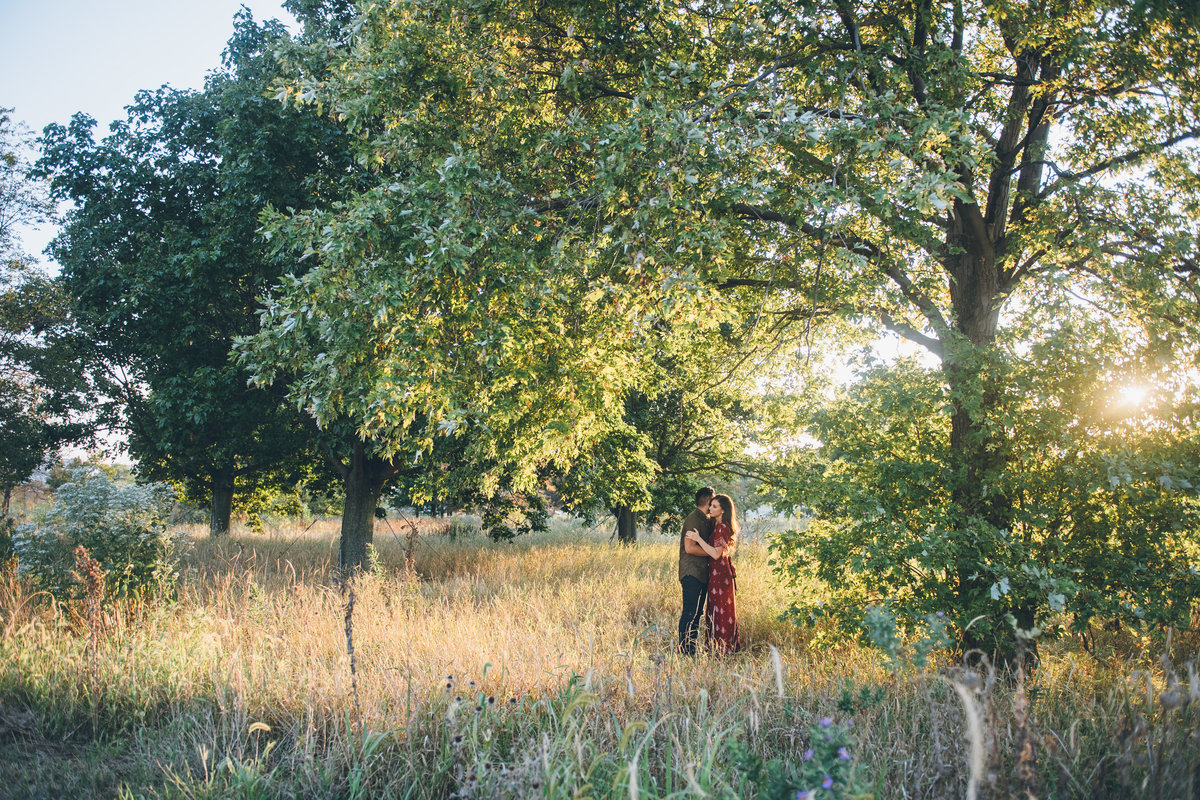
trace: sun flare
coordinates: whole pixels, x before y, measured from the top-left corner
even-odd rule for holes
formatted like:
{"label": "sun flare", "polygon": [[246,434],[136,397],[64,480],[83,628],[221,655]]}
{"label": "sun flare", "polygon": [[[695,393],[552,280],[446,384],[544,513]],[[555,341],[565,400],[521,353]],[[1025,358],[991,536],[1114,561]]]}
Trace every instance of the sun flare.
{"label": "sun flare", "polygon": [[1150,387],[1140,384],[1128,384],[1121,387],[1118,391],[1118,397],[1120,405],[1130,408],[1140,408],[1146,405],[1150,395]]}

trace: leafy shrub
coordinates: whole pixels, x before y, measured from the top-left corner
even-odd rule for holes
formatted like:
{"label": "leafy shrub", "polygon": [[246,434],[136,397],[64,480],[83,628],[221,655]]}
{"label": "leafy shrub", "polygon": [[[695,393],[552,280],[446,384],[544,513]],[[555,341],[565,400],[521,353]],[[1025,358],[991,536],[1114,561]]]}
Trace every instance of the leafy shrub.
{"label": "leafy shrub", "polygon": [[173,537],[166,531],[166,521],[175,501],[174,489],[162,483],[120,485],[96,468],[75,469],[68,481],[60,485],[53,504],[33,521],[19,526],[13,538],[13,546],[22,572],[30,575],[46,589],[59,596],[70,596],[76,583],[72,575],[75,547],[81,545],[98,561],[107,575],[105,594],[110,597],[135,595],[167,586],[173,581],[177,547]]}
{"label": "leafy shrub", "polygon": [[798,762],[776,758],[765,760],[743,742],[732,742],[730,755],[735,770],[745,782],[754,787],[754,795],[772,800],[810,800],[858,797],[864,795],[865,776],[860,774],[855,759],[856,745],[848,724],[839,724],[829,717],[823,717],[817,723],[808,725],[808,748]]}
{"label": "leafy shrub", "polygon": [[[943,612],[927,614],[922,624],[913,623],[904,627],[886,604],[868,606],[864,618],[863,642],[872,645],[887,657],[889,668],[900,669],[910,665],[919,670],[926,667],[929,657],[933,652],[949,648],[953,642],[947,628],[947,621]],[[907,642],[901,634],[901,630],[908,630],[912,634]]]}

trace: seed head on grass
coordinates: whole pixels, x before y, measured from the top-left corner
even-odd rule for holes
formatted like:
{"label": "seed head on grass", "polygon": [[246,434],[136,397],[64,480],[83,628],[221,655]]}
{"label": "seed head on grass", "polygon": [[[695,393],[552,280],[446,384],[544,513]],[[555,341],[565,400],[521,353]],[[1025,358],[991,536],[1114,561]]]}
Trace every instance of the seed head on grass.
{"label": "seed head on grass", "polygon": [[98,691],[100,675],[99,656],[99,642],[101,634],[101,609],[104,599],[106,575],[99,562],[93,558],[84,546],[80,545],[73,550],[75,562],[74,577],[83,587],[85,594],[89,636],[88,640],[89,668],[93,699]]}

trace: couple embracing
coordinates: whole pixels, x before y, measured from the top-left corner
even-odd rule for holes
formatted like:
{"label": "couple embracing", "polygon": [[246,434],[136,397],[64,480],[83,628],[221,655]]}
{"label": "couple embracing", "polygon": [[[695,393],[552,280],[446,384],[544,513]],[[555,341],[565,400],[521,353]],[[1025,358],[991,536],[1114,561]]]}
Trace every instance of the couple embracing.
{"label": "couple embracing", "polygon": [[706,643],[710,650],[720,653],[735,653],[741,646],[734,599],[736,577],[730,556],[738,533],[734,504],[728,495],[714,493],[713,488],[705,487],[696,492],[695,507],[685,520],[681,532],[679,552],[679,575],[682,591],[683,604],[679,627],[679,650],[685,655],[695,654],[701,616],[705,619]]}

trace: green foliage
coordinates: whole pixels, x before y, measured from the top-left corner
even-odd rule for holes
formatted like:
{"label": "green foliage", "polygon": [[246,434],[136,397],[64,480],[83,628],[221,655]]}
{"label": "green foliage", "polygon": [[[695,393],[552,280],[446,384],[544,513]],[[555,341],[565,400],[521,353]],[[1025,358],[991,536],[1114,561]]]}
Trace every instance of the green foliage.
{"label": "green foliage", "polygon": [[229,359],[232,340],[257,328],[258,294],[295,263],[272,254],[258,231],[258,214],[270,203],[295,208],[330,201],[349,158],[342,136],[327,119],[288,110],[263,97],[278,65],[274,52],[291,40],[279,22],[259,25],[242,12],[226,50],[224,68],[211,73],[202,92],[162,90],[140,92],[110,133],[97,141],[93,120],[77,114],[68,125],[47,126],[40,170],[51,178],[56,197],[74,203],[52,247],[88,341],[87,364],[95,374],[106,377],[107,420],[125,431],[142,477],[180,484],[190,498],[205,498],[265,486],[294,484],[315,460],[312,432],[285,403],[281,392],[247,390],[247,374]]}
{"label": "green foliage", "polygon": [[328,472],[317,472],[314,468],[312,477],[301,479],[291,486],[279,482],[272,484],[260,482],[251,489],[239,493],[235,498],[233,508],[234,513],[244,515],[249,527],[254,530],[262,530],[269,522],[276,524],[289,519],[301,519],[310,520],[315,517],[336,516],[343,502],[338,487]]}
{"label": "green foliage", "polygon": [[[547,503],[540,486],[518,491],[515,487],[518,476],[500,461],[492,459],[481,462],[473,460],[471,441],[467,436],[440,436],[431,441],[429,452],[416,459],[415,463],[399,466],[388,494],[393,506],[418,508],[423,513],[442,514],[461,509],[474,509],[481,513],[483,530],[495,541],[508,541],[529,531],[545,531],[547,523]],[[486,492],[480,481],[480,475],[488,475],[491,480]]]}
{"label": "green foliage", "polygon": [[[762,447],[771,437],[764,420],[769,419],[746,382],[726,374],[728,360],[738,353],[738,346],[692,339],[688,363],[680,357],[661,359],[643,386],[627,394],[622,421],[604,434],[567,470],[553,478],[566,508],[590,521],[624,507],[641,513],[646,524],[674,534],[694,504],[695,491],[704,481],[762,472],[764,464],[746,454],[751,441]],[[714,376],[706,357],[710,352],[720,365],[721,375]]]}
{"label": "green foliage", "polygon": [[[1013,628],[1040,629],[1047,635],[1084,630],[1095,621],[1119,621],[1126,624],[1187,625],[1199,586],[1200,505],[1196,493],[1200,456],[1194,422],[1195,377],[1173,372],[1158,343],[1139,346],[1119,326],[1100,324],[1065,306],[1032,312],[1023,332],[983,371],[1008,388],[981,417],[991,441],[1005,444],[998,468],[979,473],[988,495],[1014,508],[1009,528],[998,528],[979,516],[965,515],[947,488],[957,480],[945,420],[937,411],[950,401],[941,373],[909,362],[867,365],[857,381],[813,413],[809,432],[818,445],[797,454],[788,484],[788,501],[811,509],[815,520],[803,531],[786,532],[774,541],[776,563],[784,574],[817,574],[829,588],[828,600],[796,602],[791,612],[801,619],[833,618],[845,635],[855,636],[864,624],[882,631],[880,615],[894,613],[892,643],[917,634],[939,612],[960,633],[969,625],[978,642],[1012,642]],[[1134,405],[1121,393],[1134,383],[1147,393]],[[1055,315],[1057,331],[1039,316]]]}
{"label": "green foliage", "polygon": [[48,466],[45,482],[47,489],[54,493],[63,485],[72,482],[81,470],[100,472],[111,482],[117,485],[127,485],[134,482],[133,471],[129,465],[113,461],[97,453],[91,453],[84,457],[75,456],[67,460],[57,460]]}
{"label": "green foliage", "polygon": [[481,527],[483,532],[495,541],[510,541],[520,535],[536,531],[546,531],[548,527],[548,513],[544,497],[538,494],[520,495],[500,493],[489,499],[483,509]]}
{"label": "green foliage", "polygon": [[[1069,399],[1029,354],[1052,338],[1069,310],[1092,303],[1113,317],[1125,343],[1163,341],[1184,366],[1196,360],[1197,151],[1200,117],[1195,31],[1173,13],[1142,14],[1115,0],[987,5],[815,1],[797,9],[768,4],[487,6],[468,0],[409,0],[365,6],[346,34],[327,44],[327,72],[297,68],[275,88],[281,101],[326,111],[356,137],[363,181],[338,204],[269,214],[265,224],[282,257],[300,255],[311,268],[280,278],[265,306],[260,332],[238,340],[242,360],[259,384],[288,383],[289,396],[324,426],[343,425],[378,458],[403,462],[434,451],[437,437],[461,437],[481,494],[532,491],[546,472],[561,476],[577,506],[644,508],[680,489],[666,478],[705,464],[678,465],[631,403],[677,403],[685,433],[710,423],[741,435],[737,414],[708,416],[690,393],[737,376],[753,387],[777,356],[892,332],[930,352],[940,371],[903,363],[811,414],[820,452],[800,455],[783,503],[821,512],[808,531],[778,540],[781,567],[819,572],[836,594],[821,610],[857,633],[865,605],[889,599],[906,620],[944,609],[976,645],[1006,640],[1006,613],[1024,629],[1075,599],[1081,625],[1112,597],[1105,613],[1179,620],[1183,607],[1157,569],[1191,587],[1185,539],[1189,535],[1185,418],[1161,444],[1182,472],[1164,471],[1173,488],[1136,481],[1089,494],[1095,463],[1077,473],[1053,434],[1055,416]],[[1113,441],[1070,425],[1066,452],[1117,457]],[[1077,570],[1087,567],[1089,580],[1125,576],[1090,595]],[[1142,448],[1129,475],[1153,473]],[[1067,530],[1093,547],[1062,547]],[[708,372],[686,372],[692,354]]]}
{"label": "green foliage", "polygon": [[[534,489],[542,472],[560,472],[586,457],[606,434],[624,435],[624,401],[643,378],[645,345],[674,324],[683,332],[721,321],[701,318],[702,301],[685,275],[666,292],[656,288],[660,256],[604,232],[590,241],[555,221],[542,222],[523,197],[554,203],[555,193],[536,170],[562,157],[559,147],[543,147],[562,127],[552,97],[538,101],[525,66],[480,58],[478,48],[509,50],[516,41],[506,23],[473,14],[463,18],[430,6],[376,6],[356,24],[357,36],[341,50],[332,78],[317,85],[301,74],[279,90],[287,99],[328,108],[362,139],[360,159],[375,170],[371,185],[335,209],[273,215],[267,226],[283,252],[302,254],[314,266],[303,276],[283,279],[266,306],[262,333],[242,341],[243,358],[263,383],[291,375],[290,395],[322,423],[344,418],[386,458],[418,452],[435,457],[437,437],[462,437],[481,494],[492,496],[507,482],[516,493]],[[645,479],[618,490],[643,505]],[[644,462],[625,474],[648,477]],[[694,228],[688,238],[699,242],[706,234]]]}
{"label": "green foliage", "polygon": [[838,711],[843,714],[852,715],[860,711],[879,707],[887,698],[887,690],[884,686],[867,682],[857,685],[850,678],[846,678],[836,705]]}
{"label": "green foliage", "polygon": [[29,174],[28,156],[32,148],[31,136],[11,120],[8,109],[0,108],[0,491],[3,495],[3,514],[7,514],[10,491],[25,480],[62,443],[85,440],[88,427],[80,422],[86,415],[87,381],[79,375],[74,352],[62,335],[69,327],[65,297],[60,284],[36,266],[35,260],[22,250],[18,227],[52,220],[53,208],[44,184]]}
{"label": "green foliage", "polygon": [[178,542],[166,530],[166,521],[175,500],[173,489],[163,483],[118,485],[97,469],[82,468],[75,471],[70,481],[59,486],[52,507],[39,513],[33,521],[19,526],[13,538],[13,548],[19,559],[19,569],[57,596],[64,597],[74,594],[76,581],[72,573],[75,546],[83,546],[105,571],[106,596],[114,598],[146,594],[168,589],[175,580],[175,567],[179,552]]}
{"label": "green foliage", "polygon": [[366,547],[367,558],[365,568],[365,573],[381,580],[385,577],[385,571],[384,566],[377,549],[371,544],[367,544]]}
{"label": "green foliage", "polygon": [[0,265],[6,272],[30,265],[35,260],[24,252],[19,237],[21,226],[42,224],[53,218],[54,207],[44,184],[30,175],[29,157],[33,147],[33,138],[26,127],[10,118],[13,109],[0,107]]}
{"label": "green foliage", "polygon": [[[886,605],[868,606],[864,615],[863,626],[864,639],[884,654],[893,668],[909,666],[922,670],[926,667],[930,654],[936,651],[947,649],[952,643],[947,627],[947,619],[944,612],[927,614],[921,626],[905,626],[911,629],[916,628],[920,633],[920,637],[906,642],[901,638],[898,620]],[[872,696],[868,692],[860,697],[860,701],[868,701]]]}
{"label": "green foliage", "polygon": [[765,760],[743,742],[735,741],[729,745],[730,759],[735,770],[756,796],[773,800],[817,800],[821,798],[846,798],[864,794],[864,776],[859,773],[855,759],[855,741],[848,724],[839,724],[827,716],[808,726],[808,747],[797,761],[774,758]]}

